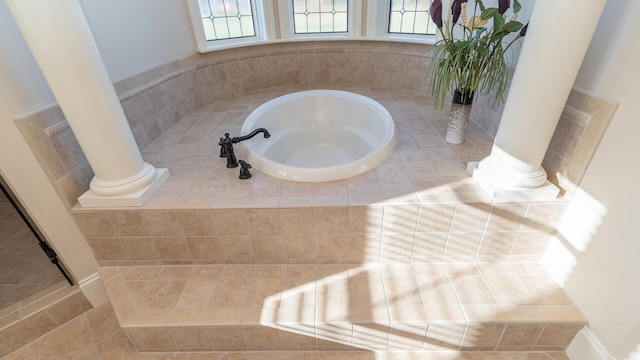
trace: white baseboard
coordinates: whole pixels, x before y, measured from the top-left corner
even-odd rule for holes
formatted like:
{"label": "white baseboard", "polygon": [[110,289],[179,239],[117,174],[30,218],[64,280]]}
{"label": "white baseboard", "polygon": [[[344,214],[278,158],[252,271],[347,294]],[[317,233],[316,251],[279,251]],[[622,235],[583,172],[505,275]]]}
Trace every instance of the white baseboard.
{"label": "white baseboard", "polygon": [[588,327],[584,327],[581,331],[579,331],[574,339],[566,350],[566,355],[572,360],[617,360],[612,356],[608,352],[595,337],[591,332]]}
{"label": "white baseboard", "polygon": [[84,295],[94,308],[99,306],[109,301],[107,293],[102,280],[99,273],[96,273],[84,279],[79,281],[79,287]]}

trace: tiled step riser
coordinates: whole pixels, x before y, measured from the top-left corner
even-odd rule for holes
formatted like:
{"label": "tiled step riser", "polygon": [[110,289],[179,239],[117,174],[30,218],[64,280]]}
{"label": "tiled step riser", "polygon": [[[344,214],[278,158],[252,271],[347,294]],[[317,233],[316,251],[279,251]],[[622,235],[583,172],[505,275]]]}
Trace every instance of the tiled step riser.
{"label": "tiled step riser", "polygon": [[546,351],[564,350],[585,320],[559,287],[551,282],[535,264],[482,264],[411,264],[323,265],[271,265],[142,266],[102,268],[101,273],[119,323],[139,351],[343,350],[348,348],[387,350]]}
{"label": "tiled step riser", "polygon": [[373,324],[277,325],[249,325],[201,327],[197,326],[183,327],[167,327],[123,328],[137,351],[152,352],[196,351],[320,351],[343,350],[416,351],[440,351],[449,350],[472,351],[564,351],[582,326],[574,324],[515,324],[511,323],[473,324]]}
{"label": "tiled step riser", "polygon": [[471,203],[469,204],[354,206],[247,209],[86,211],[73,213],[85,233],[96,257],[102,266],[167,264],[260,263],[319,263],[408,262],[539,261],[565,205],[561,203],[549,204],[501,204]]}

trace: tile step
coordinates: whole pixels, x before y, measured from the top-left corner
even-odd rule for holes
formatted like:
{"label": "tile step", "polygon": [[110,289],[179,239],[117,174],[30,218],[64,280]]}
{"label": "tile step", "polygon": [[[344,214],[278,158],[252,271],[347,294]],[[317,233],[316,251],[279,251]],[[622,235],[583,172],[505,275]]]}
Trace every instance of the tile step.
{"label": "tile step", "polygon": [[465,351],[563,351],[586,322],[579,311],[558,285],[536,263],[422,263],[418,264],[377,263],[354,265],[175,265],[103,267],[101,273],[118,321],[137,351],[165,352],[182,351],[326,351],[341,350],[426,351],[460,350]]}

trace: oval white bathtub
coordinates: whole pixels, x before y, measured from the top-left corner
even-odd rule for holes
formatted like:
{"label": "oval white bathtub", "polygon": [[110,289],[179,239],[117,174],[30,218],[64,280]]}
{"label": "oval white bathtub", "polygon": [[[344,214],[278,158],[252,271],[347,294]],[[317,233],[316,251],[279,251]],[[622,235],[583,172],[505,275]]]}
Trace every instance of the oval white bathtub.
{"label": "oval white bathtub", "polygon": [[266,128],[271,134],[270,139],[259,136],[241,143],[244,147],[242,152],[247,162],[259,171],[272,176],[288,180],[311,182],[328,181],[347,178],[362,173],[375,167],[384,161],[393,151],[397,143],[397,135],[394,122],[390,114],[381,104],[370,98],[350,92],[334,90],[311,90],[288,94],[269,101],[256,108],[247,118],[243,124],[241,134],[247,134],[258,128]]}

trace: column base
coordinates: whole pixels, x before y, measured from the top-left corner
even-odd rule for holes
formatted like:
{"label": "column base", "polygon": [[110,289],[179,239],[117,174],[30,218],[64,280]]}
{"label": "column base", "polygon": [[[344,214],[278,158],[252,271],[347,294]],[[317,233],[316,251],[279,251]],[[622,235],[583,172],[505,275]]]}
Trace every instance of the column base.
{"label": "column base", "polygon": [[542,185],[531,188],[509,188],[496,186],[491,181],[488,174],[478,169],[479,162],[469,162],[467,166],[467,172],[471,174],[474,179],[487,195],[495,202],[545,202],[557,199],[560,189],[546,179]]}
{"label": "column base", "polygon": [[110,196],[98,195],[89,190],[78,198],[79,204],[83,207],[93,208],[116,207],[139,207],[148,201],[151,197],[169,177],[169,170],[161,167],[160,169],[155,169],[153,179],[150,184],[140,190],[127,194]]}

